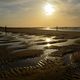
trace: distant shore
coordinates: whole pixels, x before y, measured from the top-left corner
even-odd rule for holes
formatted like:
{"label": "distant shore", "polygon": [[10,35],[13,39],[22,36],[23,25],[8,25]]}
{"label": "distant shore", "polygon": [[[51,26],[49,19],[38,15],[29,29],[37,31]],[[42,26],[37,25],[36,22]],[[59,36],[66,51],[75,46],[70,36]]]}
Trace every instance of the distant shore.
{"label": "distant shore", "polygon": [[[75,28],[74,27],[72,28],[73,29],[73,31],[68,31],[69,28],[62,28],[63,30],[62,31],[61,30],[58,30],[58,29],[60,29],[59,27],[57,30],[55,29],[54,31],[53,29],[49,30],[48,29],[47,30],[42,28],[41,30],[40,28],[37,27],[37,28],[14,28],[12,27],[12,28],[8,27],[6,28],[6,32],[13,32],[13,33],[26,33],[30,35],[47,35],[47,36],[49,35],[49,36],[53,36],[54,35],[54,36],[58,36],[63,38],[64,35],[65,37],[70,37],[73,38],[73,36],[80,37],[80,32],[79,31],[74,31],[76,29],[76,30],[80,30],[80,27],[78,27],[76,28],[76,27]],[[0,27],[0,31],[3,31],[4,32],[5,31],[4,29],[5,29],[4,27]],[[72,29],[70,28],[70,30]],[[79,28],[79,29],[78,29]],[[66,30],[66,31],[65,31]]]}

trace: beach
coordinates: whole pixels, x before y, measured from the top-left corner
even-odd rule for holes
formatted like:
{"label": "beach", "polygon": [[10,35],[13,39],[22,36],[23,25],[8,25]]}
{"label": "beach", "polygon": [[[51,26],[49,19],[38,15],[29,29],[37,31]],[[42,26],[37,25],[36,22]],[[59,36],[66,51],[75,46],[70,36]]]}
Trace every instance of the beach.
{"label": "beach", "polygon": [[0,32],[0,80],[80,80],[80,33],[79,31],[75,31],[55,30],[42,30],[37,28],[19,29],[17,28],[16,30],[15,28],[13,29],[9,28],[5,33],[3,29]]}

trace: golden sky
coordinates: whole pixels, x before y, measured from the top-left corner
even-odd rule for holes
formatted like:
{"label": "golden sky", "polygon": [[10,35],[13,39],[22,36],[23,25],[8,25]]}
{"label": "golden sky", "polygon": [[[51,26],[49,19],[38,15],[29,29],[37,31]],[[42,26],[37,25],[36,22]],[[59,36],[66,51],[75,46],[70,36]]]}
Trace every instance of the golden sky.
{"label": "golden sky", "polygon": [[80,0],[0,0],[0,24],[1,26],[8,25],[6,26],[23,27],[43,27],[41,26],[45,27],[48,26],[52,27],[57,26],[80,26]]}

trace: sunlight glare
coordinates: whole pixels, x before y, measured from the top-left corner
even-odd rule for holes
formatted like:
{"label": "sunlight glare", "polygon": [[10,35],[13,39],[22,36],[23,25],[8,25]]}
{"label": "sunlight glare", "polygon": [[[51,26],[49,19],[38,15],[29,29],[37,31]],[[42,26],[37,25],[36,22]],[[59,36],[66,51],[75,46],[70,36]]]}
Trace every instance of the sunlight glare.
{"label": "sunlight glare", "polygon": [[49,43],[45,46],[50,47],[51,45]]}
{"label": "sunlight glare", "polygon": [[49,30],[52,28],[47,27],[44,29]]}
{"label": "sunlight glare", "polygon": [[46,38],[46,42],[50,42],[52,40],[50,38]]}
{"label": "sunlight glare", "polygon": [[44,5],[44,10],[46,15],[50,15],[55,12],[55,8],[53,7],[54,6],[48,3]]}

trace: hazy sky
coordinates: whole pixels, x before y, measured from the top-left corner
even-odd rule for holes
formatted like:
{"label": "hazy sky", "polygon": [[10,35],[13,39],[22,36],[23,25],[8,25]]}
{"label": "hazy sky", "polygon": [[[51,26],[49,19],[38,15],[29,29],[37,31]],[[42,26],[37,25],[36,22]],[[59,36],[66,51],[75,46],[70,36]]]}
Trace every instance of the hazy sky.
{"label": "hazy sky", "polygon": [[[15,26],[80,26],[80,0],[0,0],[0,25]],[[53,15],[47,15],[44,13],[44,9],[43,9],[46,4],[47,3],[48,3],[52,5],[54,7],[55,11],[55,12],[51,14]]]}

